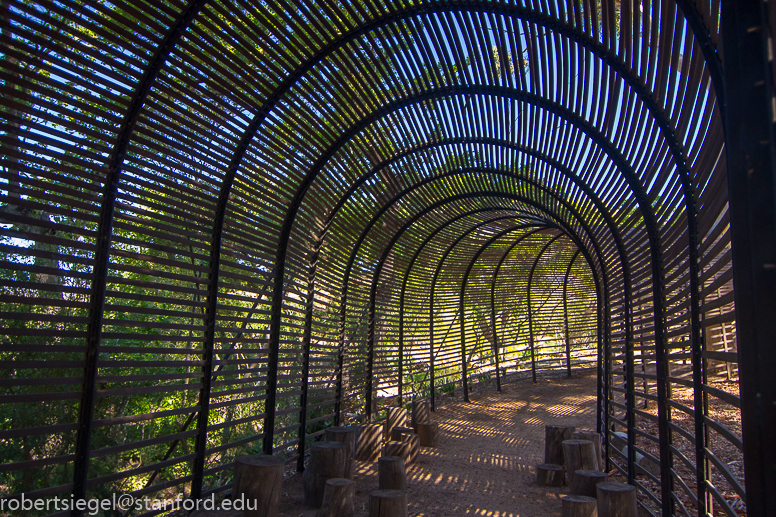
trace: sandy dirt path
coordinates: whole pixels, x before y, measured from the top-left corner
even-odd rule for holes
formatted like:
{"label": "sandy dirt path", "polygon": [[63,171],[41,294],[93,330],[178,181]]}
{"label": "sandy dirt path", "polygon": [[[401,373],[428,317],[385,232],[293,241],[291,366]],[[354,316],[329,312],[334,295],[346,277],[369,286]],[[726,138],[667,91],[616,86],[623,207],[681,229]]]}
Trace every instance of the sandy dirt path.
{"label": "sandy dirt path", "polygon": [[[540,379],[538,384],[523,381],[505,386],[502,393],[484,392],[472,395],[470,405],[461,402],[446,405],[432,414],[432,420],[440,423],[440,442],[438,448],[423,448],[418,463],[408,471],[408,500],[410,517],[441,517],[467,515],[495,517],[539,517],[560,516],[561,497],[568,493],[568,488],[549,488],[536,485],[534,465],[543,462],[544,446],[544,425],[549,424],[573,425],[578,429],[595,429],[595,375],[581,374],[571,379]],[[301,476],[296,475],[286,481],[281,509],[282,517],[314,517],[317,511],[304,505]],[[368,492],[377,489],[377,465],[356,461],[356,517],[367,517]]]}

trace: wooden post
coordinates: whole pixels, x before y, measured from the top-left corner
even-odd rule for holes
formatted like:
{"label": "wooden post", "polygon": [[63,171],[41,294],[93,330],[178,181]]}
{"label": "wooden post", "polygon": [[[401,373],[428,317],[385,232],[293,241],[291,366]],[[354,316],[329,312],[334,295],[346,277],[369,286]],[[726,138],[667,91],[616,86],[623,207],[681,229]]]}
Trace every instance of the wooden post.
{"label": "wooden post", "polygon": [[355,456],[356,442],[355,427],[332,427],[325,430],[325,437],[327,442],[336,442],[343,443],[346,450],[346,469],[345,478],[352,479],[353,475],[353,466],[352,462]]}
{"label": "wooden post", "polygon": [[305,504],[318,508],[322,506],[326,480],[334,478],[344,478],[347,462],[346,449],[343,443],[335,442],[318,442],[311,445],[309,463],[303,474],[303,481],[305,497]]}
{"label": "wooden post", "polygon": [[420,441],[420,446],[434,447],[438,447],[439,429],[438,423],[419,423],[415,429]]}
{"label": "wooden post", "polygon": [[608,474],[600,471],[601,470],[577,470],[574,475],[574,483],[571,487],[571,494],[592,497],[597,497],[596,486],[600,483],[608,481]]}
{"label": "wooden post", "polygon": [[574,426],[545,425],[545,452],[544,463],[565,466],[565,461],[562,446],[562,441],[571,439],[575,428]]}
{"label": "wooden post", "polygon": [[599,517],[637,517],[637,510],[636,487],[628,484],[616,482],[604,482],[597,485],[597,495],[598,513]]}
{"label": "wooden post", "polygon": [[580,431],[572,433],[571,439],[588,440],[592,441],[596,450],[596,456],[598,460],[599,470],[604,470],[604,464],[603,460],[601,438],[601,434],[596,432],[590,431]]}
{"label": "wooden post", "polygon": [[315,517],[351,517],[355,514],[354,495],[354,481],[343,478],[334,478],[326,480],[322,506]]}
{"label": "wooden post", "polygon": [[393,428],[398,426],[402,427],[406,427],[408,423],[408,411],[402,407],[388,407],[387,418],[385,422],[385,427],[384,436],[387,440],[391,436],[391,432]]}
{"label": "wooden post", "polygon": [[597,500],[591,497],[575,495],[562,497],[562,517],[597,517]]}
{"label": "wooden post", "polygon": [[565,468],[559,465],[549,464],[538,464],[536,467],[536,480],[537,484],[544,486],[559,487],[564,485],[565,479]]}
{"label": "wooden post", "polygon": [[410,452],[410,445],[408,442],[398,441],[390,441],[385,444],[382,450],[381,457],[394,456],[398,456],[403,458],[405,463],[405,469],[408,463]]}
{"label": "wooden post", "polygon": [[406,474],[404,458],[397,456],[385,456],[378,459],[379,490],[406,490]]}
{"label": "wooden post", "polygon": [[415,430],[411,427],[405,427],[397,426],[392,429],[390,435],[390,441],[401,441],[402,434],[407,433],[415,433]]}
{"label": "wooden post", "polygon": [[405,432],[401,434],[401,441],[408,445],[408,457],[406,463],[408,467],[413,465],[416,463],[419,456],[420,448],[420,443],[419,438],[414,432],[410,433]]}
{"label": "wooden post", "polygon": [[360,432],[357,442],[356,459],[363,461],[376,461],[380,454],[383,438],[383,433],[384,425],[377,423],[371,423],[359,426]]}
{"label": "wooden post", "polygon": [[426,423],[430,422],[430,409],[429,402],[424,399],[420,399],[412,401],[411,425],[413,428],[417,429],[418,424]]}
{"label": "wooden post", "polygon": [[563,440],[562,446],[565,462],[567,477],[567,483],[570,487],[574,487],[574,473],[578,470],[598,470],[598,462],[596,456],[595,448],[592,442],[588,440]]}
{"label": "wooden post", "polygon": [[398,490],[378,490],[370,493],[369,504],[369,517],[408,517],[407,506],[406,491]]}
{"label": "wooden post", "polygon": [[245,498],[246,506],[253,509],[243,511],[246,517],[274,517],[278,515],[285,463],[281,457],[260,454],[256,455],[238,457],[235,461],[234,495],[233,499]]}

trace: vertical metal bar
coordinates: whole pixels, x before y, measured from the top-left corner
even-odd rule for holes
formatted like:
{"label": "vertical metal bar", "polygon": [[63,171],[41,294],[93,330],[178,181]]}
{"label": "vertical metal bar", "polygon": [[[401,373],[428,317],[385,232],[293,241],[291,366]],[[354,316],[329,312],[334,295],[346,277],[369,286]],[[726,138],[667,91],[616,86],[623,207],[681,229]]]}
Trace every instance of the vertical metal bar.
{"label": "vertical metal bar", "polygon": [[[465,318],[465,291],[469,276],[474,265],[483,252],[493,243],[500,238],[514,231],[526,229],[535,225],[521,225],[504,230],[496,234],[480,247],[471,260],[463,277],[459,300],[461,318],[460,327],[462,363],[462,378],[464,398],[464,402],[470,402],[468,394],[468,377],[467,372]],[[528,236],[544,228],[539,228],[521,237],[517,241],[519,242]]]}
{"label": "vertical metal bar", "polygon": [[776,441],[773,436],[776,425],[776,384],[773,380],[773,373],[776,369],[776,317],[776,180],[776,129],[774,125],[774,99],[773,64],[770,45],[775,29],[767,23],[774,7],[758,0],[723,1],[722,26],[726,95],[726,138],[725,142],[729,199],[738,360],[740,380],[741,410],[747,513],[750,517],[776,516]]}
{"label": "vertical metal bar", "polygon": [[[341,302],[339,336],[337,354],[337,365],[336,372],[334,422],[335,426],[339,425],[343,393],[343,378],[344,356],[345,323],[346,313],[346,309],[343,296]],[[371,409],[371,394],[367,396],[367,401],[365,411],[366,419],[366,423],[370,422],[372,414]],[[368,371],[367,385],[371,389],[371,378]]]}
{"label": "vertical metal bar", "polygon": [[300,400],[300,410],[299,423],[300,421],[297,469],[300,472],[304,470],[304,460],[306,444],[307,408],[308,402],[309,380],[309,368],[311,344],[311,336],[312,318],[314,305],[315,287],[315,276],[321,243],[322,242],[318,241],[310,261],[310,269],[308,277],[307,299],[305,309],[305,317],[302,343],[303,347],[302,370],[302,382]]}
{"label": "vertical metal bar", "polygon": [[491,281],[491,325],[494,342],[494,356],[496,372],[496,385],[498,393],[502,391],[501,387],[500,364],[499,360],[500,350],[496,321],[495,296],[495,288],[497,273],[503,257],[498,264]]}
{"label": "vertical metal bar", "polygon": [[[634,374],[635,362],[632,339],[626,336],[624,350],[625,348],[625,362],[624,367],[626,418],[627,431],[628,435],[627,440],[628,448],[627,471],[628,483],[634,484],[636,476],[635,423],[635,378]],[[627,309],[624,315],[625,320],[630,327],[632,327],[632,317],[631,310]],[[657,324],[655,327],[657,335]],[[667,408],[667,401],[665,404]]]}
{"label": "vertical metal bar", "polygon": [[[192,0],[181,12],[158,47],[141,78],[128,105],[112,151],[109,157],[101,205],[101,212],[98,224],[95,260],[93,268],[94,277],[90,295],[90,309],[87,333],[82,394],[79,409],[79,420],[75,446],[75,456],[73,476],[73,496],[75,500],[85,499],[87,487],[89,459],[93,426],[99,351],[101,340],[107,284],[114,213],[120,177],[125,157],[130,145],[133,132],[145,101],[152,88],[156,78],[182,35],[205,4],[207,0]],[[73,508],[72,513],[74,517],[82,516],[84,511]]]}
{"label": "vertical metal bar", "polygon": [[573,256],[568,266],[564,277],[563,292],[564,327],[565,327],[565,346],[567,369],[567,377],[572,378],[571,369],[570,346],[568,315],[567,296],[568,279],[573,265],[579,253],[579,249],[577,251]]}
{"label": "vertical metal bar", "polygon": [[534,273],[539,261],[544,253],[554,241],[564,234],[559,234],[548,241],[538,254],[533,264],[529,274],[527,289],[528,320],[529,326],[529,339],[531,355],[532,371],[532,379],[535,384],[537,382],[535,349],[531,303],[531,286]]}

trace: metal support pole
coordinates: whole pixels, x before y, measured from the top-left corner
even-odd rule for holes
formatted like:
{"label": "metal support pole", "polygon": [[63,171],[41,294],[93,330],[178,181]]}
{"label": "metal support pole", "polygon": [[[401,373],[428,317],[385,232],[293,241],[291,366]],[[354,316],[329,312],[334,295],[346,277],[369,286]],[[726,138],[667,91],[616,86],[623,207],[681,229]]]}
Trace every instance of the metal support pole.
{"label": "metal support pole", "polygon": [[314,304],[315,288],[315,275],[321,242],[316,243],[315,250],[310,261],[310,269],[308,278],[307,299],[305,309],[305,318],[302,343],[303,347],[302,370],[302,382],[300,400],[300,420],[297,469],[300,472],[304,470],[304,460],[306,444],[306,436],[307,414],[309,382],[309,368],[311,344],[311,338],[312,316]]}
{"label": "metal support pole", "polygon": [[528,322],[529,324],[529,341],[531,354],[532,372],[532,379],[535,384],[537,382],[535,349],[531,303],[531,285],[535,269],[541,257],[553,242],[564,234],[559,234],[548,241],[538,254],[534,262],[529,274],[527,289]]}
{"label": "metal support pole", "polygon": [[[529,228],[534,225],[522,225],[504,230],[491,237],[488,241],[479,248],[470,262],[463,278],[460,294],[460,298],[459,302],[461,318],[460,325],[462,364],[462,380],[464,396],[464,401],[469,403],[468,390],[468,382],[465,338],[465,291],[469,276],[476,261],[487,248],[500,238],[512,232]],[[518,239],[518,243],[527,237],[545,228],[539,228],[528,233]]]}
{"label": "metal support pole", "polygon": [[565,329],[565,346],[567,369],[567,377],[572,378],[571,369],[569,327],[568,317],[567,298],[567,289],[569,276],[573,265],[579,253],[579,249],[573,256],[568,266],[564,277],[563,292],[564,327]]}
{"label": "metal support pole", "polygon": [[[117,135],[116,142],[109,156],[99,219],[94,267],[94,278],[90,295],[90,309],[87,333],[83,383],[75,448],[75,457],[73,471],[73,500],[84,500],[86,496],[92,431],[93,426],[99,351],[102,336],[103,314],[106,296],[114,213],[120,177],[134,129],[146,99],[153,87],[156,77],[163,68],[169,55],[175,47],[184,33],[205,4],[207,0],[191,0],[170,27],[166,36],[157,48],[134,92]],[[194,482],[192,486],[192,497],[198,498],[201,491],[201,478],[197,469],[198,464],[195,460]],[[203,377],[203,391],[209,392],[210,374]],[[84,511],[73,508],[71,513],[73,517],[80,517]],[[208,346],[204,346],[204,358],[207,362]]]}
{"label": "metal support pole", "polygon": [[729,198],[736,325],[747,514],[751,517],[776,516],[776,441],[773,436],[776,428],[776,384],[773,380],[773,373],[776,369],[776,348],[773,343],[776,332],[776,159],[776,128],[774,124],[774,87],[771,39],[775,28],[767,23],[774,7],[759,0],[727,1],[721,6],[726,96],[726,138],[725,142]]}

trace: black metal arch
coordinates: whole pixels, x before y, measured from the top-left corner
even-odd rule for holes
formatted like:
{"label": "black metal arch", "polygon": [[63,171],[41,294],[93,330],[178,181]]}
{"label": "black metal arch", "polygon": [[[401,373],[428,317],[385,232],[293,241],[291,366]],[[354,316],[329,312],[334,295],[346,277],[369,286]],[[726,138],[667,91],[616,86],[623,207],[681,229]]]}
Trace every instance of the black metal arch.
{"label": "black metal arch", "polygon": [[[462,382],[464,398],[464,402],[469,402],[467,364],[466,357],[466,338],[464,313],[465,305],[465,296],[466,286],[473,267],[477,260],[487,248],[499,239],[517,229],[509,228],[495,235],[479,248],[469,263],[463,277],[460,294],[460,309],[461,313],[460,324],[461,351],[462,355]],[[522,240],[528,235],[520,237],[517,242]],[[533,354],[533,342],[531,342],[532,356]],[[549,242],[552,243],[557,237],[555,237]],[[535,378],[535,362],[533,370]],[[498,379],[498,363],[496,369]],[[562,235],[564,233],[559,233],[558,237]]]}

